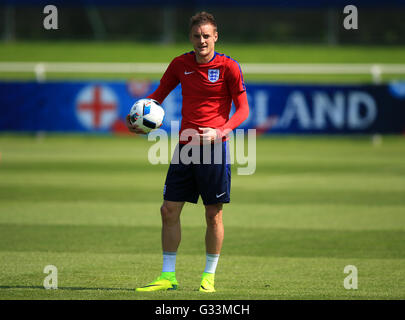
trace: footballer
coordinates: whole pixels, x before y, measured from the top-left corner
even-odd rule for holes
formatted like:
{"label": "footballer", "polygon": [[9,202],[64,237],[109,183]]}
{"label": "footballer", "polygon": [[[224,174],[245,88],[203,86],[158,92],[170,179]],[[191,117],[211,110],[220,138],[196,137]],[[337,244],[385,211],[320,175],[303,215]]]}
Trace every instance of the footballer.
{"label": "footballer", "polygon": [[[205,209],[206,227],[205,243],[206,253],[206,264],[202,275],[199,292],[215,292],[214,279],[224,237],[224,228],[222,219],[223,203],[230,203],[231,173],[227,134],[238,126],[248,117],[249,107],[242,72],[238,62],[225,55],[215,51],[215,45],[218,39],[217,25],[213,15],[206,12],[199,12],[190,19],[189,37],[194,49],[173,59],[161,79],[159,86],[148,98],[156,100],[161,104],[170,92],[180,83],[182,90],[182,118],[180,130],[180,140],[177,147],[180,151],[191,139],[182,140],[182,133],[193,131],[199,140],[198,148],[206,148],[219,149],[222,154],[221,163],[212,162],[183,163],[182,159],[176,163],[172,160],[167,173],[163,194],[163,203],[161,207],[163,264],[161,274],[157,279],[142,287],[137,288],[136,291],[176,290],[178,286],[175,271],[176,257],[181,238],[180,215],[185,202],[197,203],[199,197],[201,196]],[[144,133],[139,127],[131,124],[127,115],[127,127],[131,132],[140,134]],[[229,118],[232,102],[236,105],[234,114]]]}

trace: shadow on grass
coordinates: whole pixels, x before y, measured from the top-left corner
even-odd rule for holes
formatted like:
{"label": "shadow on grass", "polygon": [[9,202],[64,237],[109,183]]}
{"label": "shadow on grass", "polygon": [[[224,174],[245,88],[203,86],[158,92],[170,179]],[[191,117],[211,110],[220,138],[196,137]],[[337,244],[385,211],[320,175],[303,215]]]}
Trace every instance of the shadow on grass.
{"label": "shadow on grass", "polygon": [[[134,291],[134,289],[128,288],[101,288],[81,287],[59,287],[56,289],[61,290],[84,291],[88,290],[99,291]],[[2,285],[1,287],[0,285],[0,289],[46,289],[42,286],[6,286]]]}

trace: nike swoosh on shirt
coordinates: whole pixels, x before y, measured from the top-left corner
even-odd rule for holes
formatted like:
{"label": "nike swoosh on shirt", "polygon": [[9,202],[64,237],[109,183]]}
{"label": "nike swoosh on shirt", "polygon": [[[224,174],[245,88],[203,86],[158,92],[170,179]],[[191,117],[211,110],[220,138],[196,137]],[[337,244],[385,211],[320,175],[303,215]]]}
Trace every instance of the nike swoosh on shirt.
{"label": "nike swoosh on shirt", "polygon": [[219,195],[216,195],[217,199],[218,198],[225,194],[227,192],[224,192]]}
{"label": "nike swoosh on shirt", "polygon": [[185,71],[184,74],[187,75],[195,72],[193,71],[189,72]]}

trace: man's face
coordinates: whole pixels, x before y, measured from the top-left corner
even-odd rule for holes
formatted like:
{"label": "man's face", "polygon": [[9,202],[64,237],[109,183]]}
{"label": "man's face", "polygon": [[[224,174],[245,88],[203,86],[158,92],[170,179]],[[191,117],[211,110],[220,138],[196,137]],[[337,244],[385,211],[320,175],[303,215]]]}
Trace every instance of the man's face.
{"label": "man's face", "polygon": [[190,34],[190,40],[193,45],[197,57],[204,58],[210,57],[214,54],[215,43],[218,38],[218,34],[215,30],[215,28],[212,24],[208,24],[198,25],[192,27]]}

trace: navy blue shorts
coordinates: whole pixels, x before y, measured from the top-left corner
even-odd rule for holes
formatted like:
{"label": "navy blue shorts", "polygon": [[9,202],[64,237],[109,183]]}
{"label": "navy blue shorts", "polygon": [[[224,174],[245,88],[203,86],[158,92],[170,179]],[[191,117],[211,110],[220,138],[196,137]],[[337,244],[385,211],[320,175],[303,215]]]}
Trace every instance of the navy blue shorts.
{"label": "navy blue shorts", "polygon": [[170,165],[168,171],[163,192],[164,200],[172,201],[197,203],[200,194],[204,205],[230,202],[231,172],[228,142],[224,142],[215,144],[194,146],[178,144],[175,151]]}

